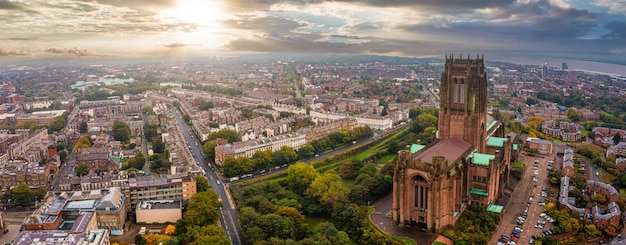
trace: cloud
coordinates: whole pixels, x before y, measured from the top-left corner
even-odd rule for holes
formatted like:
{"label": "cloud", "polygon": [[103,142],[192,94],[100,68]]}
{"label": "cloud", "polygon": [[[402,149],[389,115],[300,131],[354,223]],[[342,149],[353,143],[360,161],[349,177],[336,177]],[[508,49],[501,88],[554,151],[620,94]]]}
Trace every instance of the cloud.
{"label": "cloud", "polygon": [[173,43],[168,45],[163,45],[164,47],[171,48],[179,48],[187,46],[190,46],[183,43]]}
{"label": "cloud", "polygon": [[32,54],[32,52],[28,49],[13,50],[9,50],[2,48],[0,48],[0,56],[28,56]]}
{"label": "cloud", "polygon": [[626,21],[614,21],[605,25],[605,29],[606,27],[611,32],[604,36],[607,38],[614,39],[626,39]]}
{"label": "cloud", "polygon": [[126,7],[131,9],[147,11],[148,12],[154,12],[158,10],[175,6],[177,0],[76,0],[81,2],[94,3],[119,7]]}
{"label": "cloud", "polygon": [[13,38],[8,38],[5,40],[16,41],[26,41],[37,40],[37,38],[31,37],[11,37]]}
{"label": "cloud", "polygon": [[44,53],[57,54],[65,55],[78,56],[99,56],[99,55],[95,53],[85,49],[79,49],[76,47],[72,48],[48,48],[44,49]]}
{"label": "cloud", "polygon": [[626,1],[620,0],[622,1],[616,0],[597,0],[592,3],[594,4],[601,7],[605,7],[609,9],[607,13],[614,14],[626,14]]}
{"label": "cloud", "polygon": [[30,13],[37,13],[38,11],[33,10],[24,5],[23,3],[6,1],[7,0],[1,0],[0,3],[0,10],[20,11]]}

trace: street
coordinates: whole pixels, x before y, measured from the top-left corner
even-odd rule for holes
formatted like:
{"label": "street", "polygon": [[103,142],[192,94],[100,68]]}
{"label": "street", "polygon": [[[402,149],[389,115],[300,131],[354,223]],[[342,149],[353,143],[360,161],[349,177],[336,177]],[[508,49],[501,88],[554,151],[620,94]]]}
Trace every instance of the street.
{"label": "street", "polygon": [[229,192],[226,190],[227,186],[209,166],[207,160],[202,156],[204,156],[201,143],[194,137],[190,133],[191,131],[189,127],[182,119],[179,112],[175,109],[172,109],[172,113],[179,128],[186,142],[188,143],[194,159],[206,172],[206,176],[211,187],[218,195],[222,201],[222,207],[220,210],[220,224],[231,242],[236,245],[245,244],[239,223],[237,217],[237,212]]}

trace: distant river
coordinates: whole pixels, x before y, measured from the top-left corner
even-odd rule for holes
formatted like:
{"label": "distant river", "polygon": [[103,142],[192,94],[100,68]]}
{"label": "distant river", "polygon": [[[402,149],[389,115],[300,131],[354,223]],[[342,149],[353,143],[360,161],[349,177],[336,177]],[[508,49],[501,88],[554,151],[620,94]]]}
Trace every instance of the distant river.
{"label": "distant river", "polygon": [[508,56],[488,58],[485,59],[492,61],[501,61],[508,62],[516,64],[531,65],[540,65],[545,63],[549,63],[550,67],[556,67],[560,68],[563,62],[567,63],[568,69],[573,70],[581,70],[626,76],[626,66],[592,61],[587,61],[567,59],[552,58],[528,57],[512,55]]}

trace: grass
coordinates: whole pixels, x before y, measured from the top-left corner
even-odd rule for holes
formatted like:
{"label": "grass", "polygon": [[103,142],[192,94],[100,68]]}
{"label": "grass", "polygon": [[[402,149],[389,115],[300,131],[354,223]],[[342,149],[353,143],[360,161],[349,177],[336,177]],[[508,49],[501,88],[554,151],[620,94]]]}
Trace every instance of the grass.
{"label": "grass", "polygon": [[606,152],[606,148],[605,150],[603,147],[593,144],[579,144],[581,145],[577,145],[576,148],[577,151],[586,147],[590,149],[591,151],[596,152]]}
{"label": "grass", "polygon": [[611,174],[606,172],[601,172],[599,176],[601,182],[611,184],[616,178],[617,177]]}
{"label": "grass", "polygon": [[382,164],[383,165],[389,162],[389,161],[394,159],[397,155],[398,154],[392,154],[388,155],[379,159],[378,162],[378,164]]}
{"label": "grass", "polygon": [[349,189],[353,189],[351,188],[356,184],[356,180],[354,179],[342,179],[342,181],[344,185],[345,186]]}
{"label": "grass", "polygon": [[619,193],[624,196],[626,196],[626,189],[625,188],[621,188],[620,190],[619,188]]}
{"label": "grass", "polygon": [[364,83],[360,83],[354,82],[353,81],[352,86],[358,88],[362,88],[366,85]]}
{"label": "grass", "polygon": [[511,165],[512,169],[513,168],[523,169],[524,168],[524,164],[520,162],[512,162]]}

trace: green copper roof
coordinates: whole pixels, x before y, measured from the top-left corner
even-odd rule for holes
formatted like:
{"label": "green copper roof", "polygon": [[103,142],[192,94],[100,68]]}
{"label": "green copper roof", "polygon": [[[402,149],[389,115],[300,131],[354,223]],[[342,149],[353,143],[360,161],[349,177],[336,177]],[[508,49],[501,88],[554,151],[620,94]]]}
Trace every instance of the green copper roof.
{"label": "green copper roof", "polygon": [[492,137],[488,137],[487,142],[487,146],[494,147],[503,147],[505,142],[509,139],[506,138],[496,137],[490,136]]}
{"label": "green copper roof", "polygon": [[416,144],[412,144],[410,148],[410,153],[412,154],[417,152],[426,147],[425,146],[425,145]]}
{"label": "green copper roof", "polygon": [[471,188],[469,190],[469,194],[473,194],[477,195],[488,196],[488,192],[486,190]]}
{"label": "green copper roof", "polygon": [[513,144],[513,150],[518,150],[519,148],[518,144]]}
{"label": "green copper roof", "polygon": [[495,158],[495,156],[493,155],[478,153],[474,153],[473,155],[473,159],[472,163],[476,165],[483,166],[489,166],[489,162]]}
{"label": "green copper roof", "polygon": [[503,206],[498,205],[494,205],[492,204],[488,206],[487,211],[498,213],[501,213],[503,209]]}

